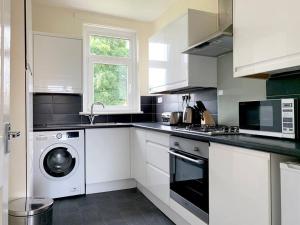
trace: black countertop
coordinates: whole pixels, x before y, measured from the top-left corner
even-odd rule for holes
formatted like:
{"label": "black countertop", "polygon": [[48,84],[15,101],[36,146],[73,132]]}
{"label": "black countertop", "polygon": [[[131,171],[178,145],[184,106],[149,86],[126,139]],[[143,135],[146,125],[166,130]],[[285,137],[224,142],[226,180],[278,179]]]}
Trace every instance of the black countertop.
{"label": "black countertop", "polygon": [[134,125],[131,123],[97,123],[92,125],[88,124],[63,124],[39,126],[35,126],[33,129],[34,132],[53,131],[62,130],[73,130],[88,129],[103,128],[107,128],[126,127],[131,127]]}
{"label": "black countertop", "polygon": [[35,127],[34,130],[35,132],[42,131],[67,130],[102,128],[127,127],[135,127],[157,131],[167,133],[181,137],[186,138],[202,141],[214,142],[224,144],[240,147],[266,152],[273,153],[297,157],[300,157],[300,142],[291,140],[261,137],[250,135],[246,135],[242,134],[238,135],[224,135],[212,136],[200,134],[193,134],[176,130],[176,128],[171,126],[166,126],[159,123],[101,123],[93,125],[85,124],[61,125],[53,125],[45,127]]}

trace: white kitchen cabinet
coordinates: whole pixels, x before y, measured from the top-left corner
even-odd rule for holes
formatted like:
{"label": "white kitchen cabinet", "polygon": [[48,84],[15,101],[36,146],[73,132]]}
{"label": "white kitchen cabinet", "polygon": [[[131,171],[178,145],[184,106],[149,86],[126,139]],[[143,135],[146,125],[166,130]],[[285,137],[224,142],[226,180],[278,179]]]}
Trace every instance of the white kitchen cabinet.
{"label": "white kitchen cabinet", "polygon": [[146,131],[142,129],[132,128],[131,131],[131,139],[132,159],[131,163],[132,167],[132,177],[138,182],[144,186],[146,186],[146,135]]}
{"label": "white kitchen cabinet", "polygon": [[281,225],[292,225],[299,224],[300,218],[300,213],[299,215],[300,207],[300,166],[299,162],[295,161],[297,162],[290,162],[281,164],[281,202],[282,216]]}
{"label": "white kitchen cabinet", "polygon": [[182,52],[189,46],[193,45],[213,33],[217,30],[217,18],[216,14],[209,13],[195,10],[188,10],[188,13],[168,25],[149,39],[149,93],[156,93],[184,88],[201,87],[217,87],[217,59],[213,58],[200,56],[183,54]]}
{"label": "white kitchen cabinet", "polygon": [[148,163],[147,164],[147,181],[146,188],[148,188],[150,192],[167,205],[169,205],[170,196],[169,179],[169,174],[168,174],[157,168]]}
{"label": "white kitchen cabinet", "polygon": [[147,130],[136,128],[132,128],[131,131],[132,155],[132,175],[138,183],[142,185],[161,201],[168,205],[169,205],[170,194],[169,181],[169,156],[168,152],[169,148],[169,134],[165,134],[160,132],[155,132]]}
{"label": "white kitchen cabinet", "polygon": [[300,5],[300,1],[296,0],[282,1],[266,0],[262,1],[258,0],[234,0],[234,10],[233,15],[234,19],[233,23],[234,31],[234,77],[240,77],[258,74],[267,74],[291,70],[299,69],[300,63],[300,33],[298,28],[300,23],[300,16],[299,11]]}
{"label": "white kitchen cabinet", "polygon": [[226,145],[211,143],[209,154],[209,177],[210,181],[209,188],[209,215],[210,225],[271,225],[271,210],[272,206],[271,199],[270,157],[270,153],[264,153]]}
{"label": "white kitchen cabinet", "polygon": [[147,131],[146,134],[146,147],[145,145],[146,151],[146,159],[147,163],[148,163],[169,175],[169,164],[170,166],[169,157],[169,153],[168,153],[170,146],[170,135],[168,134],[163,133],[159,132]]}
{"label": "white kitchen cabinet", "polygon": [[120,180],[128,179],[131,177],[130,164],[130,128],[102,128],[100,129],[86,129],[86,141],[85,139],[86,147],[86,183],[87,185]]}
{"label": "white kitchen cabinet", "polygon": [[153,131],[149,131],[149,129],[146,133],[146,140],[151,142],[154,143],[164,146],[169,147],[170,143],[169,144],[170,140],[170,135],[165,133]]}
{"label": "white kitchen cabinet", "polygon": [[35,33],[33,39],[34,51],[33,55],[34,67],[34,91],[37,92],[64,93],[82,93],[82,40],[79,39],[55,36],[49,34]]}
{"label": "white kitchen cabinet", "polygon": [[163,146],[153,142],[147,141],[146,146],[146,154],[147,162],[158,168],[168,174],[169,174],[169,152],[168,154],[169,147]]}
{"label": "white kitchen cabinet", "polygon": [[146,151],[146,188],[159,199],[166,204],[169,205],[170,193],[170,189],[169,185],[170,181],[169,170],[169,156],[168,152],[169,148],[169,134],[165,134],[160,132],[147,131],[146,134],[146,147],[145,145]]}

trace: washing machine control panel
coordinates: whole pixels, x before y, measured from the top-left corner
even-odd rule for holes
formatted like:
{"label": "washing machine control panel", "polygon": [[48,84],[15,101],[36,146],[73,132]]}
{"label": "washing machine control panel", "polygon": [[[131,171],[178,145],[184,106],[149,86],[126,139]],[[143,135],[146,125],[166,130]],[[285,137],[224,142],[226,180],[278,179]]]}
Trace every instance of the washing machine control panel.
{"label": "washing machine control panel", "polygon": [[66,139],[75,138],[79,138],[79,132],[75,131],[71,131],[73,132],[58,133],[56,134],[56,138],[59,139],[63,139],[61,138]]}
{"label": "washing machine control panel", "polygon": [[67,132],[66,134],[68,139],[69,138],[79,138],[79,132],[77,131],[73,132]]}

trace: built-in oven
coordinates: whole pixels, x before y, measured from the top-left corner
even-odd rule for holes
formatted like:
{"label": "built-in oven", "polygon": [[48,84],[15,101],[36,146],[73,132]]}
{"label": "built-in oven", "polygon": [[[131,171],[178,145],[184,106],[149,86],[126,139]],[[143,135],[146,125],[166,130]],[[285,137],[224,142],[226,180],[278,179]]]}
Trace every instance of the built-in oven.
{"label": "built-in oven", "polygon": [[170,141],[170,148],[169,152],[170,154],[170,197],[185,208],[208,224],[209,216],[209,178],[208,167],[209,143],[205,142],[197,141],[179,137],[171,136]]}
{"label": "built-in oven", "polygon": [[273,100],[254,101],[240,102],[239,105],[239,121],[240,133],[276,137],[284,138],[299,139],[298,104],[298,99],[275,99]]}

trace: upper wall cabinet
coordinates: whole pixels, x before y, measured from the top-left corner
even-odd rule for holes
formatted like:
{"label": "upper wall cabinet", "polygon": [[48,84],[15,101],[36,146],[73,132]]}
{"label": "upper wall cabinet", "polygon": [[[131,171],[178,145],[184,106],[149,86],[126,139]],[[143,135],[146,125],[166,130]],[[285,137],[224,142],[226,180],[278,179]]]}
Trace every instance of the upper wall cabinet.
{"label": "upper wall cabinet", "polygon": [[299,0],[282,1],[266,0],[262,1],[258,0],[245,1],[247,0],[234,0],[234,20],[233,24],[234,28],[234,76],[239,77],[262,74],[269,74],[293,70],[300,66],[300,33],[298,28],[300,23],[300,16],[299,12],[300,4]]}
{"label": "upper wall cabinet", "polygon": [[60,37],[44,34],[34,34],[33,43],[34,41],[34,91],[37,92],[64,93],[82,93],[82,40],[72,38]]}
{"label": "upper wall cabinet", "polygon": [[199,87],[217,87],[217,59],[213,58],[200,56],[183,54],[182,52],[192,45],[198,42],[213,33],[217,31],[217,15],[215,14],[189,9],[188,13],[168,25],[149,39],[149,93],[155,93]]}

